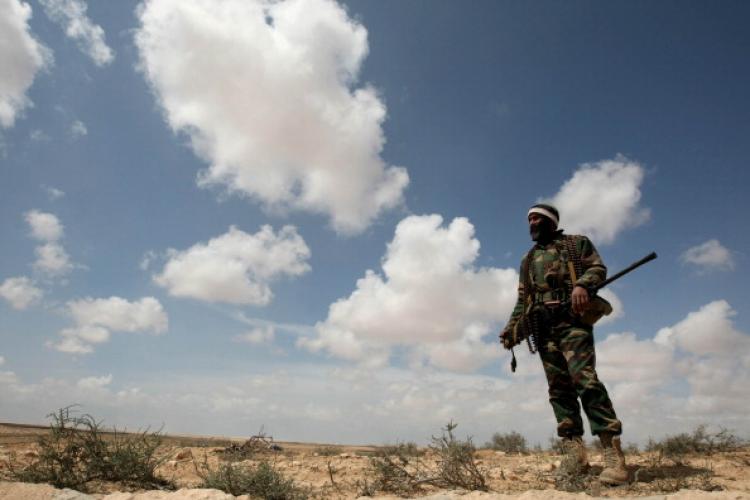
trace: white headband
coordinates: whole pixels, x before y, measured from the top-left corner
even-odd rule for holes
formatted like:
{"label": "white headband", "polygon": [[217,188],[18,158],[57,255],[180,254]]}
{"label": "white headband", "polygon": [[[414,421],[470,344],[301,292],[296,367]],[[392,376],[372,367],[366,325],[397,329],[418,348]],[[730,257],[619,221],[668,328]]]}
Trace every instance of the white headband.
{"label": "white headband", "polygon": [[528,211],[527,217],[533,213],[536,213],[547,217],[553,221],[556,227],[558,225],[559,221],[557,217],[550,211],[542,207],[533,207]]}

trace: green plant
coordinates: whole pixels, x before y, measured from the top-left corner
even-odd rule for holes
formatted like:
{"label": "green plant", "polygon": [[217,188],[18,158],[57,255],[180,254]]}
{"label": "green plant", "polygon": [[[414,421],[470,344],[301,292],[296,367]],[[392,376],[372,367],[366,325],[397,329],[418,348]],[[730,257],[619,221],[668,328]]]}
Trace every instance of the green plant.
{"label": "green plant", "polygon": [[160,433],[146,431],[134,434],[126,434],[118,432],[106,433],[101,430],[101,422],[88,414],[76,416],[71,414],[72,405],[58,410],[48,416],[52,421],[49,434],[38,438],[39,458],[23,469],[11,471],[14,478],[23,482],[48,483],[60,488],[74,488],[85,492],[90,481],[105,481],[118,482],[134,488],[150,488],[173,489],[172,483],[156,476],[155,469],[162,462],[154,455],[162,440]]}
{"label": "green plant", "polygon": [[306,490],[296,485],[292,479],[286,478],[270,463],[266,461],[262,461],[256,466],[228,463],[220,464],[217,469],[210,469],[205,462],[201,475],[203,479],[202,488],[217,489],[236,496],[248,495],[266,500],[303,500],[309,497]]}
{"label": "green plant", "polygon": [[490,441],[485,444],[485,448],[489,448],[498,451],[502,451],[508,453],[517,453],[522,454],[528,452],[527,443],[525,437],[516,431],[512,431],[508,433],[494,433],[492,436]]}

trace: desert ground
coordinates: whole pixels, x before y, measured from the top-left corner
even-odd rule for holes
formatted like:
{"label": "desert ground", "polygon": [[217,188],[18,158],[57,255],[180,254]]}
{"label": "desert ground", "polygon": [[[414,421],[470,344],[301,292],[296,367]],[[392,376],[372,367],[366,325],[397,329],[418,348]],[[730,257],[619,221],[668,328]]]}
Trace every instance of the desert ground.
{"label": "desert ground", "polygon": [[[631,482],[623,486],[607,487],[598,483],[596,475],[601,469],[602,458],[596,449],[591,449],[589,455],[592,468],[582,483],[571,485],[560,481],[561,456],[550,451],[538,451],[526,454],[514,454],[479,448],[474,455],[477,467],[486,479],[486,491],[470,491],[426,483],[417,485],[410,491],[386,491],[376,489],[377,473],[373,465],[374,457],[382,456],[382,448],[371,446],[346,446],[307,443],[275,442],[268,436],[254,440],[191,436],[164,436],[156,454],[158,460],[157,475],[171,482],[175,488],[168,490],[145,490],[107,482],[88,485],[86,493],[68,489],[57,489],[50,485],[19,482],[13,473],[39,459],[38,437],[49,433],[49,427],[0,423],[0,498],[32,500],[83,500],[96,499],[119,500],[181,499],[208,500],[252,498],[246,495],[236,496],[214,489],[202,488],[206,467],[216,469],[231,458],[238,464],[253,467],[262,462],[270,463],[284,478],[290,479],[305,492],[305,497],[317,499],[374,498],[487,499],[559,500],[578,498],[604,497],[664,499],[750,500],[750,449],[746,447],[724,452],[685,455],[676,460],[651,452],[632,453],[627,456]],[[426,470],[434,466],[437,459],[429,450],[420,450],[419,462]]]}

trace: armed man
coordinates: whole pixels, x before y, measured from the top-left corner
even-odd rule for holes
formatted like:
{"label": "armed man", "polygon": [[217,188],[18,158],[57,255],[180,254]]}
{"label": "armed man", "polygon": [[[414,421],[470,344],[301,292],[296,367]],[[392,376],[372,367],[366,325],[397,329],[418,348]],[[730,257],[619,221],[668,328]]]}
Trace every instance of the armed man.
{"label": "armed man", "polygon": [[[548,383],[549,399],[557,421],[557,434],[562,438],[567,460],[581,474],[589,468],[583,438],[584,428],[579,406],[583,406],[592,434],[599,437],[603,448],[605,464],[599,479],[604,484],[622,484],[627,482],[628,476],[620,441],[622,428],[606,389],[596,374],[593,325],[602,316],[612,312],[611,304],[591,292],[606,279],[606,268],[591,241],[585,236],[564,234],[558,229],[559,211],[549,204],[536,204],[527,212],[531,238],[535,243],[522,260],[518,288],[518,299],[509,321],[500,335],[504,348],[511,349],[526,339],[532,353],[538,351]],[[514,355],[512,368],[516,369]]]}

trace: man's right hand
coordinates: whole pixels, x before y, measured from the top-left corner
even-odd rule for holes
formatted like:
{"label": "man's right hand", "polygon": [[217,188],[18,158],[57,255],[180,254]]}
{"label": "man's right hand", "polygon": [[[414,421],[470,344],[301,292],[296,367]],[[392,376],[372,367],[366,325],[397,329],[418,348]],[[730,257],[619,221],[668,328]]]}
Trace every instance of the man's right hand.
{"label": "man's right hand", "polygon": [[508,350],[514,347],[513,340],[513,335],[511,331],[507,330],[503,330],[499,336],[502,344],[505,349]]}

